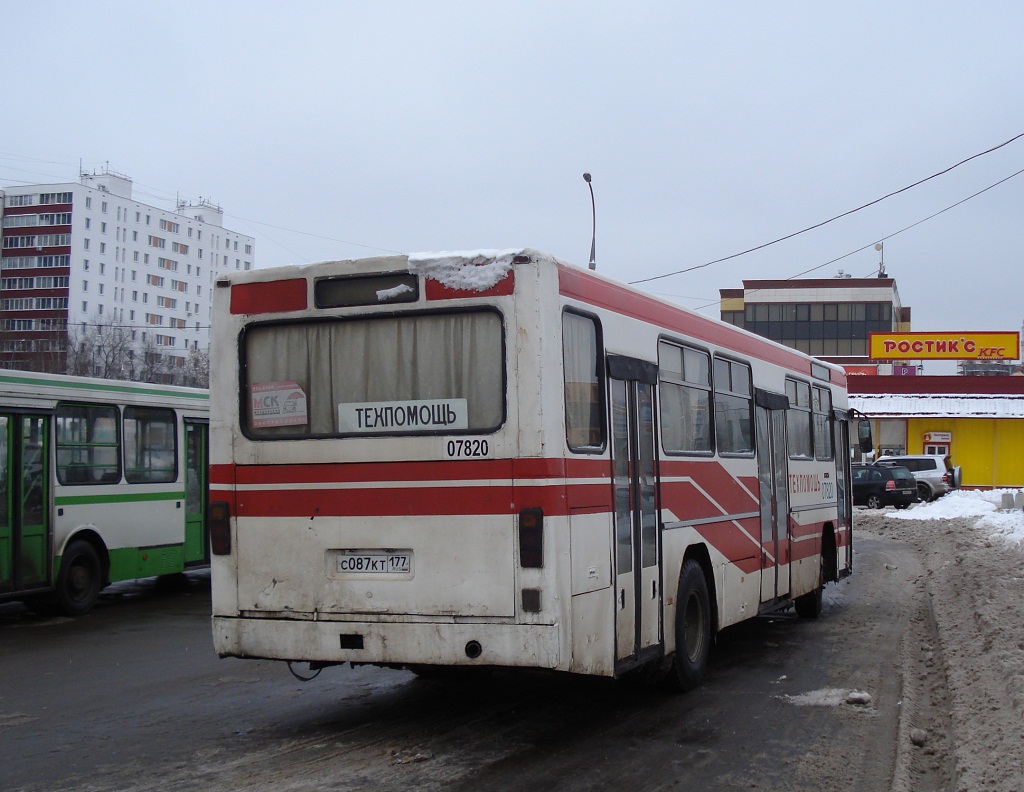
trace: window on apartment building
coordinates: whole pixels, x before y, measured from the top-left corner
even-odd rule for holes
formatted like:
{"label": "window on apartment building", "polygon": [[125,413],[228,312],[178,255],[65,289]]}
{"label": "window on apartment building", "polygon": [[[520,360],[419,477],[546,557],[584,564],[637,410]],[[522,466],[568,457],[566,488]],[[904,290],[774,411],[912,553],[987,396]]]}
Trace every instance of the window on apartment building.
{"label": "window on apartment building", "polygon": [[106,243],[102,242],[100,244],[100,253],[103,254],[106,252]]}
{"label": "window on apartment building", "polygon": [[85,205],[87,209],[92,207],[91,206],[91,196],[87,196],[85,200]]}
{"label": "window on apartment building", "polygon": [[102,201],[104,202],[101,202],[101,211],[105,214],[108,210],[108,205],[106,201]]}
{"label": "window on apartment building", "polygon": [[91,219],[87,217],[86,219],[85,217],[85,229],[88,230],[91,228]]}
{"label": "window on apartment building", "polygon": [[90,249],[90,240],[87,238],[83,238],[83,247],[86,251]]}

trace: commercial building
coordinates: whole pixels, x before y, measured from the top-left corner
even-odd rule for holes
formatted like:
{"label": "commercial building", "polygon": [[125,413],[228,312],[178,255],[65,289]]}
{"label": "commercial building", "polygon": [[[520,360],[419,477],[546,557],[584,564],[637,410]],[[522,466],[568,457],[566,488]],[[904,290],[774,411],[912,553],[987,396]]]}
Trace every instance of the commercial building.
{"label": "commercial building", "polygon": [[827,361],[848,367],[870,365],[868,340],[871,332],[905,331],[910,329],[910,308],[902,306],[894,279],[883,276],[872,278],[841,277],[828,279],[744,280],[742,289],[720,289],[720,312],[723,320]]}
{"label": "commercial building", "polygon": [[904,377],[860,375],[848,377],[849,405],[871,418],[877,454],[948,454],[962,470],[962,487],[984,489],[1024,486],[1024,384],[1023,376],[926,376]]}
{"label": "commercial building", "polygon": [[133,198],[131,178],[106,169],[95,174],[81,173],[79,182],[17,186],[0,189],[0,217],[2,221],[2,257],[0,261],[0,367],[63,371],[67,360],[69,339],[75,345],[84,335],[115,331],[134,347],[127,359],[142,366],[146,357],[160,356],[171,370],[184,364],[190,353],[208,350],[212,286],[217,274],[254,267],[254,238],[223,228],[223,209],[207,201],[178,202],[175,211],[154,207]]}
{"label": "commercial building", "polygon": [[[1024,376],[1019,376],[1019,340],[1016,333],[910,332],[910,308],[902,306],[894,279],[884,276],[873,278],[847,278],[795,280],[744,280],[742,289],[721,289],[721,319],[843,367],[848,372],[849,404],[872,420],[876,454],[949,454],[962,473],[962,486],[972,488],[1023,487],[1024,475]],[[955,359],[961,376],[919,376],[924,360]],[[901,359],[872,349],[871,333],[887,334],[874,339],[884,345],[886,337],[895,338],[894,349],[907,349]]]}

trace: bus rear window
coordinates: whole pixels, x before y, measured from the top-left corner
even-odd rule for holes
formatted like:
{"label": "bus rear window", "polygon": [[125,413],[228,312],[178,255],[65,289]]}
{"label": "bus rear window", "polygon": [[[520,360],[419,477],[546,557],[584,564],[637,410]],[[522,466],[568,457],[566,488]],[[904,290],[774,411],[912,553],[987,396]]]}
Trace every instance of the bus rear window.
{"label": "bus rear window", "polygon": [[445,314],[413,315],[251,326],[243,337],[246,379],[244,399],[246,434],[259,439],[393,434],[398,435],[495,431],[504,421],[505,372],[502,320],[500,314],[490,310]]}

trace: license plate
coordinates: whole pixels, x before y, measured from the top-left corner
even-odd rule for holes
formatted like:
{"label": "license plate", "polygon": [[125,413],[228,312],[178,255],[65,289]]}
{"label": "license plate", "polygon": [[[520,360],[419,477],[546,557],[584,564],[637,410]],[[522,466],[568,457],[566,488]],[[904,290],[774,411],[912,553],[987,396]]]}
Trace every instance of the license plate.
{"label": "license plate", "polygon": [[412,551],[342,551],[336,558],[336,572],[340,574],[363,574],[406,575],[411,573],[412,567]]}

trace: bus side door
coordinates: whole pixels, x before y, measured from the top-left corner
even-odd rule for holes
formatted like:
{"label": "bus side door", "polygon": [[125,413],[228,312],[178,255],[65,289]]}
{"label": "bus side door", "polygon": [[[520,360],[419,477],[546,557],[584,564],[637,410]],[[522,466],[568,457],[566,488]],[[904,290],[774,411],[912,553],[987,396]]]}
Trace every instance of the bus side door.
{"label": "bus side door", "polygon": [[185,487],[186,491],[184,561],[186,565],[200,564],[209,561],[209,545],[206,528],[206,506],[208,499],[208,426],[204,423],[185,420],[184,424],[185,434]]}
{"label": "bus side door", "polygon": [[24,414],[0,414],[0,484],[3,488],[0,498],[0,593],[41,589],[48,584],[50,571],[49,446],[49,424],[47,416]]}
{"label": "bus side door", "polygon": [[761,602],[769,602],[790,592],[789,564],[790,544],[788,457],[786,438],[786,410],[789,401],[786,396],[757,390],[756,395],[755,417],[756,423],[762,557]]}
{"label": "bus side door", "polygon": [[614,526],[615,532],[615,557],[616,668],[622,671],[660,653],[662,629],[661,620],[662,607],[660,547],[657,500],[657,478],[654,392],[657,373],[655,364],[618,356],[609,356],[609,370],[613,480],[615,500]]}

